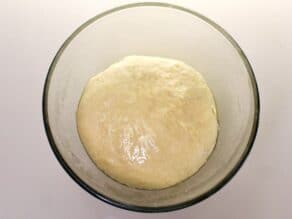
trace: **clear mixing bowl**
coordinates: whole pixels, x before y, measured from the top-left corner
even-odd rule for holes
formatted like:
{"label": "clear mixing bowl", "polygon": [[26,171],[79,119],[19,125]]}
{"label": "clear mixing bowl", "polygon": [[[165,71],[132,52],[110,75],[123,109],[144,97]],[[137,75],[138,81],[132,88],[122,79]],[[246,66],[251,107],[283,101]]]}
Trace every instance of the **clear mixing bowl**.
{"label": "clear mixing bowl", "polygon": [[[216,192],[231,179],[241,166],[250,151],[257,132],[259,116],[259,96],[256,81],[251,67],[245,55],[238,45],[226,31],[209,19],[191,10],[177,6],[163,3],[136,3],[115,8],[94,17],[80,27],[67,39],[58,52],[52,63],[45,83],[43,99],[43,114],[45,127],[51,147],[60,163],[69,175],[83,188],[96,197],[112,205],[130,210],[149,212],[169,211],[182,208],[201,201]],[[80,141],[76,126],[76,110],[84,87],[89,78],[128,55],[142,55],[168,57],[184,61],[202,73],[214,94],[216,101],[220,127],[217,143],[215,149],[204,166],[195,174],[185,181],[169,188],[151,191],[131,188],[116,182],[99,170],[90,159]]]}

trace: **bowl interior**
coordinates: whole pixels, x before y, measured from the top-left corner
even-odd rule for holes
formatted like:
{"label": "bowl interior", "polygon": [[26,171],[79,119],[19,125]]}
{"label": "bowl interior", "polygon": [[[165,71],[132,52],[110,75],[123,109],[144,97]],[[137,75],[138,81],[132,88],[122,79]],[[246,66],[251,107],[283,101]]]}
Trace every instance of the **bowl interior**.
{"label": "bowl interior", "polygon": [[[256,132],[258,109],[258,103],[256,85],[250,68],[247,61],[234,41],[219,27],[200,15],[182,8],[165,4],[137,4],[121,7],[105,13],[90,20],[75,32],[65,43],[58,53],[51,66],[46,84],[44,96],[44,118],[49,139],[53,149],[61,163],[73,178],[87,190],[102,199],[122,207],[134,210],[147,210],[179,208],[202,199],[215,191],[227,181],[239,167],[249,151]],[[182,60],[202,73],[214,94],[217,106],[220,128],[216,147],[206,164],[194,176],[175,186],[161,190],[150,191],[134,189],[120,184],[107,176],[97,168],[88,156],[81,143],[77,131],[75,114],[84,86],[89,78],[125,56],[134,54],[167,57]]]}

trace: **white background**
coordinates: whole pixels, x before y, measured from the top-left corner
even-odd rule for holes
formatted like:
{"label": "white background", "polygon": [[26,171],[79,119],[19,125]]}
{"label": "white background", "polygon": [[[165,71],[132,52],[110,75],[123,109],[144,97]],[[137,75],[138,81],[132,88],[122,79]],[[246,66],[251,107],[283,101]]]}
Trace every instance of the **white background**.
{"label": "white background", "polygon": [[292,2],[283,0],[274,1],[266,0],[229,0],[201,0],[195,1],[171,0],[167,2],[178,4],[195,10],[207,16],[223,27],[235,38],[247,55],[254,69],[258,82],[261,99],[261,116],[258,136],[248,159],[236,176],[222,189],[210,198],[194,206],[170,213],[156,214],[135,213],[109,206],[93,197],[79,187],[65,172],[58,163],[49,146],[42,122],[41,103],[43,86],[49,65],[58,49],[65,39],[80,25],[90,18],[103,11],[112,7],[134,1],[82,0],[25,0],[11,1],[0,0],[0,132],[0,219],[25,218],[29,219],[100,218],[106,219],[159,218],[165,219],[174,218],[214,218],[235,219],[258,218],[268,219],[272,218],[289,219],[292,214],[292,157],[292,145],[291,141],[292,131],[292,71]]}

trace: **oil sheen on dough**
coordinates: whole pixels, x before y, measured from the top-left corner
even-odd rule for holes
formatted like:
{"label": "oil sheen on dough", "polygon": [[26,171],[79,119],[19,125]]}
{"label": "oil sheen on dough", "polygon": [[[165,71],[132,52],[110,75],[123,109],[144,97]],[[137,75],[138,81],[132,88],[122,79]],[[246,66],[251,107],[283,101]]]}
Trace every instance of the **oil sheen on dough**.
{"label": "oil sheen on dough", "polygon": [[178,183],[194,174],[206,161],[215,146],[218,126],[214,98],[204,79],[196,70],[180,61],[164,58],[140,56],[128,56],[90,79],[87,84],[82,95],[77,112],[77,122],[78,130],[81,140],[89,155],[99,168],[115,180],[132,187],[146,189],[159,189],[168,187]]}

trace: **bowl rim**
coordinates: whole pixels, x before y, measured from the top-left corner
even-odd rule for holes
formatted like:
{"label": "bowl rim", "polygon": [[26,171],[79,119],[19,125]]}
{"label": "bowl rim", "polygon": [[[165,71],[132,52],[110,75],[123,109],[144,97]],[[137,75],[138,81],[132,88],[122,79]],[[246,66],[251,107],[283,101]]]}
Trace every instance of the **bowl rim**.
{"label": "bowl rim", "polygon": [[[42,109],[44,128],[51,148],[55,156],[63,168],[76,183],[93,196],[111,205],[124,209],[139,212],[166,212],[181,209],[195,204],[206,199],[218,191],[231,180],[243,164],[251,150],[252,147],[255,140],[259,124],[260,112],[260,103],[258,86],[256,80],[252,67],[243,51],[238,44],[229,33],[228,33],[220,26],[213,21],[201,14],[187,8],[172,4],[160,2],[140,2],[138,3],[132,3],[119,6],[106,11],[99,14],[90,19],[77,28],[65,41],[61,46],[50,65],[45,81],[44,85],[42,101]],[[59,151],[56,143],[55,143],[49,122],[47,109],[48,93],[50,85],[51,77],[57,64],[59,59],[63,52],[73,39],[84,29],[92,23],[105,16],[122,10],[137,7],[145,7],[149,6],[170,8],[190,14],[203,20],[208,24],[212,26],[222,34],[229,41],[239,54],[248,72],[252,87],[255,108],[253,118],[253,124],[247,145],[242,155],[236,164],[231,170],[218,184],[199,196],[184,202],[172,205],[157,207],[147,207],[123,203],[100,193],[85,182],[74,172],[66,162]]]}

